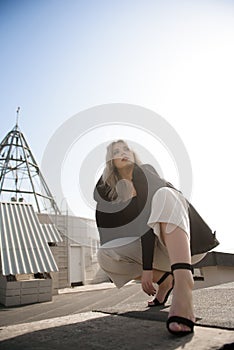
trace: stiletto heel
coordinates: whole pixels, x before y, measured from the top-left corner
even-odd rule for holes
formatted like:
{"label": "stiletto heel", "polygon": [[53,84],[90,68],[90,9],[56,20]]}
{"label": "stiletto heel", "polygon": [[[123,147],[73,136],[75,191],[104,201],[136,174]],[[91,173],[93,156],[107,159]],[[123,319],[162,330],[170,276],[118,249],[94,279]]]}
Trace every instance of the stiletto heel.
{"label": "stiletto heel", "polygon": [[[168,318],[167,323],[167,327],[168,331],[174,335],[179,336],[184,336],[193,333],[195,323],[189,319],[183,317],[177,316],[172,316]],[[181,269],[186,269],[191,271],[192,272],[193,270],[192,265],[191,265],[187,263],[176,263],[171,266],[172,272],[173,274],[174,270]],[[180,324],[184,325],[189,327],[191,329],[188,331],[174,331],[169,328],[170,324],[174,322]]]}
{"label": "stiletto heel", "polygon": [[[148,303],[148,307],[162,306],[163,305],[166,303],[170,294],[173,289],[173,286],[167,293],[163,301],[161,302],[160,303],[158,299],[157,298],[156,296],[155,299],[149,302]],[[157,283],[159,285],[163,283],[166,278],[170,275],[172,275],[172,273],[170,272],[166,272],[159,280]],[[149,303],[154,303],[152,304]]]}

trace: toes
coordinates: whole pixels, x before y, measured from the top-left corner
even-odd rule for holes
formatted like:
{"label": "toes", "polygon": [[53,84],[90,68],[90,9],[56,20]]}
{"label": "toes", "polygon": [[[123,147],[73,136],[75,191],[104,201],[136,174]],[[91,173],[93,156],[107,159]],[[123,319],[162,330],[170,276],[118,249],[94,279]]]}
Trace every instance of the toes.
{"label": "toes", "polygon": [[178,332],[182,330],[180,325],[178,323],[172,322],[174,323],[171,323],[169,327],[171,331]]}
{"label": "toes", "polygon": [[191,330],[188,326],[174,322],[172,322],[169,327],[171,331],[175,332],[179,332],[181,331],[186,332],[190,332]]}

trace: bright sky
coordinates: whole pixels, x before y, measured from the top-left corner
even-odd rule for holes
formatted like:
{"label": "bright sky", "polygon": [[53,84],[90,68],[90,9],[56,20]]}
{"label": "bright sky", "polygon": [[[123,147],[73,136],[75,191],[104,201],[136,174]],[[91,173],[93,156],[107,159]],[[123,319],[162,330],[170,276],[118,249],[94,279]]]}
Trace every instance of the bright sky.
{"label": "bright sky", "polygon": [[[14,125],[17,107],[22,106],[19,124],[39,164],[42,160],[48,143],[58,128],[79,112],[97,105],[113,103],[125,103],[142,106],[155,112],[164,118],[178,133],[186,148],[192,165],[193,181],[191,201],[213,229],[217,231],[217,235],[221,243],[217,250],[234,253],[234,231],[232,227],[234,189],[231,184],[234,177],[233,156],[234,143],[232,122],[234,115],[233,90],[234,74],[234,2],[230,0],[177,0],[122,0],[118,1],[44,0],[0,0],[0,42],[1,46],[0,65],[1,69],[0,96],[1,140]],[[81,198],[73,195],[68,183],[75,181],[71,166],[71,159],[84,157],[84,152],[91,152],[90,140],[96,137],[95,146],[112,138],[125,137],[145,147],[151,142],[143,132],[125,128],[118,137],[116,127],[111,130],[107,128],[102,134],[89,135],[77,141],[69,151],[63,166],[63,186],[64,194],[76,215],[89,217],[94,214]],[[161,165],[168,180],[177,184],[176,174],[171,159],[158,143],[157,148],[157,159],[168,159]]]}

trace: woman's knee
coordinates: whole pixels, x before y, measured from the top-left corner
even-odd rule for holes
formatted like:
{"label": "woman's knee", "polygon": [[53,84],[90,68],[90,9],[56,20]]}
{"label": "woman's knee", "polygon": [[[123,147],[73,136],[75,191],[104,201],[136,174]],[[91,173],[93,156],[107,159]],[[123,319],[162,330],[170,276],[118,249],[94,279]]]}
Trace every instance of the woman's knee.
{"label": "woman's knee", "polygon": [[183,229],[175,224],[170,223],[166,223],[162,222],[160,224],[160,236],[164,244],[165,244],[165,238],[169,235],[174,233],[178,235],[181,234],[187,238],[189,241],[189,234]]}
{"label": "woman's knee", "polygon": [[167,223],[160,222],[160,239],[164,246],[166,246],[165,240],[166,228]]}

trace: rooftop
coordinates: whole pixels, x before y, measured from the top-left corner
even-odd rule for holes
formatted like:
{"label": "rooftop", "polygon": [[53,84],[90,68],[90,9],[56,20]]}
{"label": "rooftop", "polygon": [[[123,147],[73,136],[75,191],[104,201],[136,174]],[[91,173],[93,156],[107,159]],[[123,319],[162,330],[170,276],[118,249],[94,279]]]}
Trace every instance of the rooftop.
{"label": "rooftop", "polygon": [[0,307],[0,322],[1,326],[0,339],[1,349],[32,349],[32,344],[34,349],[100,349],[132,349],[136,350],[149,349],[196,349],[200,350],[233,349],[234,335],[234,321],[233,317],[234,311],[233,299],[234,283],[230,283],[194,291],[194,303],[197,322],[194,334],[181,338],[175,338],[167,332],[165,324],[168,314],[169,304],[164,307],[150,309],[146,307],[148,298],[142,291],[140,284],[132,282],[119,290],[111,283],[106,283],[73,288],[60,291],[59,295],[53,297],[53,302],[8,308]]}

